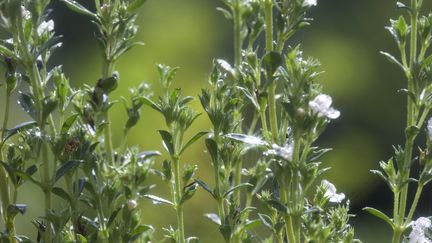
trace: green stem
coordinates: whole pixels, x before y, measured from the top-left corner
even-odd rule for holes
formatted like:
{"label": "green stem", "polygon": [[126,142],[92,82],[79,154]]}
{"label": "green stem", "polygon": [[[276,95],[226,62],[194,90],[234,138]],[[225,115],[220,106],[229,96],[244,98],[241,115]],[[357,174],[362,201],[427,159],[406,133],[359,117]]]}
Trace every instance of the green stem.
{"label": "green stem", "polygon": [[423,188],[423,185],[419,184],[416,191],[413,203],[412,202],[411,208],[408,214],[406,221],[406,225],[410,223],[411,221],[418,204]]}
{"label": "green stem", "polygon": [[181,243],[185,243],[184,224],[183,207],[181,203],[182,190],[180,174],[180,163],[178,158],[174,157],[173,160],[175,168],[174,170],[175,190],[175,206],[177,218],[178,230],[178,242]]}
{"label": "green stem", "polygon": [[399,209],[399,202],[400,192],[398,191],[394,191],[394,203],[393,214],[393,218],[394,222],[399,222],[399,217],[398,213]]}
{"label": "green stem", "polygon": [[[115,163],[113,150],[112,137],[111,124],[109,115],[108,111],[103,114],[104,122],[106,123],[106,127],[104,129],[104,140],[105,148],[109,164],[112,166]],[[102,78],[107,78],[111,76],[113,72],[114,66],[114,62],[110,60],[105,60],[103,67],[102,74]]]}
{"label": "green stem", "polygon": [[[278,127],[277,123],[276,104],[275,92],[276,86],[274,80],[269,80],[272,82],[269,86],[268,95],[269,109],[269,113],[270,125],[273,141],[274,143],[278,143]],[[265,6],[266,38],[266,52],[268,53],[273,51],[273,4],[272,0],[267,0],[265,2]]]}

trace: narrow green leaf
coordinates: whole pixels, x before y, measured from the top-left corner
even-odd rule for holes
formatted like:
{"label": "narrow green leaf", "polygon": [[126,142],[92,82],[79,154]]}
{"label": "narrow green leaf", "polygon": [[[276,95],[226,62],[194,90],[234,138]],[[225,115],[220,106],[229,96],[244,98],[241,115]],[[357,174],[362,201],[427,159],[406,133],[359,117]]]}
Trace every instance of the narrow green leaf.
{"label": "narrow green leaf", "polygon": [[205,135],[209,133],[207,132],[202,131],[200,132],[199,132],[192,137],[181,149],[179,155],[180,155],[191,145],[200,138]]}
{"label": "narrow green leaf", "polygon": [[5,141],[14,135],[19,131],[30,128],[36,125],[36,122],[34,121],[29,121],[22,123],[18,125],[11,129],[9,129],[5,132],[3,141]]}
{"label": "narrow green leaf", "polygon": [[269,52],[263,57],[262,64],[263,68],[265,69],[267,74],[267,78],[271,78],[274,74],[278,68],[278,67],[282,65],[282,57],[280,53],[276,52]]}
{"label": "narrow green leaf", "polygon": [[216,198],[215,195],[213,191],[208,184],[207,184],[203,181],[199,179],[195,179],[195,182],[200,186],[206,191],[210,193],[213,197],[214,198]]}
{"label": "narrow green leaf", "polygon": [[82,161],[80,160],[70,160],[65,163],[56,171],[55,180],[56,181],[57,181],[67,173],[71,171],[77,167]]}
{"label": "narrow green leaf", "polygon": [[215,140],[211,138],[207,138],[205,141],[206,146],[209,153],[212,159],[214,166],[218,166],[218,149],[216,141],[213,141]]}
{"label": "narrow green leaf", "polygon": [[176,154],[175,153],[175,152],[172,135],[168,131],[162,130],[158,130],[162,138],[164,147],[167,151],[168,152],[172,155]]}
{"label": "narrow green leaf", "polygon": [[121,208],[117,208],[110,216],[107,223],[107,227],[110,227],[115,220],[115,219],[122,208],[120,207]]}
{"label": "narrow green leaf", "polygon": [[17,176],[15,172],[15,169],[13,168],[8,164],[2,161],[0,161],[0,165],[4,168],[9,176],[9,177],[14,185],[17,185],[18,183]]}
{"label": "narrow green leaf", "polygon": [[59,187],[53,187],[51,191],[56,195],[65,200],[69,202],[70,204],[72,201],[72,199],[68,193],[63,189]]}
{"label": "narrow green leaf", "polygon": [[64,2],[69,9],[77,13],[85,15],[93,18],[94,19],[98,19],[97,15],[93,13],[80,4],[73,0],[60,0]]}
{"label": "narrow green leaf", "polygon": [[391,219],[386,215],[380,211],[374,208],[368,207],[366,207],[362,209],[365,211],[366,211],[371,214],[383,220],[391,226],[393,230],[395,227],[395,226]]}
{"label": "narrow green leaf", "polygon": [[225,193],[223,197],[225,198],[226,197],[232,192],[241,188],[244,187],[249,186],[247,187],[251,187],[254,185],[247,183],[243,183],[238,185],[237,185],[231,188]]}
{"label": "narrow green leaf", "polygon": [[67,134],[69,130],[73,124],[76,120],[78,116],[78,114],[75,114],[71,116],[66,119],[62,126],[61,130],[61,134]]}
{"label": "narrow green leaf", "polygon": [[163,203],[173,206],[174,204],[168,200],[164,199],[154,195],[152,195],[146,194],[148,195],[143,195],[143,197],[147,198],[151,200],[152,200],[153,204],[159,204]]}
{"label": "narrow green leaf", "polygon": [[261,221],[259,219],[255,219],[255,220],[248,221],[245,225],[245,229],[251,231],[249,230],[253,230],[253,229],[258,227],[261,226]]}

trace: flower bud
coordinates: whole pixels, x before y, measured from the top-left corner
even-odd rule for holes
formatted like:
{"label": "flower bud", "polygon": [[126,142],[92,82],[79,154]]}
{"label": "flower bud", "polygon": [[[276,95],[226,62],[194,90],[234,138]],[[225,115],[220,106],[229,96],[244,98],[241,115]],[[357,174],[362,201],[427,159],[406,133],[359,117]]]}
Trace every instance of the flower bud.
{"label": "flower bud", "polygon": [[135,209],[137,207],[138,203],[137,204],[136,200],[131,199],[127,201],[127,206],[129,211],[131,211]]}

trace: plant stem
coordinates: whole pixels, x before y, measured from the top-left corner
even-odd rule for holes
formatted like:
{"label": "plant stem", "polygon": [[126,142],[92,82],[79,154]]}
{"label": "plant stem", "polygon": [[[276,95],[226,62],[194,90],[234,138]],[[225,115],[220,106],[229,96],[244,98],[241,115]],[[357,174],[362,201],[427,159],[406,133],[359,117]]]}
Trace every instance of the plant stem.
{"label": "plant stem", "polygon": [[408,214],[406,221],[406,225],[410,223],[411,221],[418,204],[418,202],[420,198],[423,188],[423,185],[419,184],[416,191],[413,203],[412,202],[411,208]]}
{"label": "plant stem", "polygon": [[[236,70],[239,71],[242,59],[241,54],[242,49],[241,28],[241,9],[240,0],[236,0],[233,7],[234,29],[234,50],[235,54],[234,58],[235,66]],[[236,163],[234,169],[234,186],[241,185],[242,176],[241,171],[242,173],[242,161],[240,158]],[[241,190],[235,190],[233,193],[234,200],[239,207],[241,203]],[[241,116],[239,109],[238,108],[234,110],[234,121],[241,121]],[[237,132],[241,132],[242,126],[240,122]],[[234,86],[236,85],[238,84],[234,84]]]}
{"label": "plant stem", "polygon": [[181,243],[185,243],[184,224],[183,207],[181,202],[182,192],[182,186],[180,180],[181,180],[180,175],[180,162],[178,158],[179,157],[174,156],[173,161],[175,167],[174,171],[175,189],[175,207],[177,216],[178,230],[178,242]]}
{"label": "plant stem", "polygon": [[[269,109],[269,113],[270,125],[273,141],[274,143],[278,143],[278,127],[277,123],[276,104],[275,92],[276,86],[274,80],[268,80],[272,83],[269,86],[268,95]],[[273,51],[273,4],[272,0],[265,0],[265,14],[266,30],[266,52],[268,53]]]}
{"label": "plant stem", "polygon": [[[411,7],[412,11],[411,16],[411,27],[410,50],[410,57],[409,66],[412,73],[413,70],[413,66],[417,58],[417,16],[418,18],[417,0],[411,0]],[[399,243],[401,239],[403,232],[407,228],[403,227],[405,220],[405,215],[407,202],[408,190],[408,183],[402,188],[401,193],[400,202],[398,216],[398,222],[396,222],[396,228],[393,234],[393,243]],[[409,166],[411,162],[415,137],[408,137],[405,146],[405,158],[403,166],[405,168],[399,168],[403,181],[408,180],[410,173]],[[414,103],[408,95],[407,100],[407,127],[415,126],[417,118],[415,116],[416,113],[415,108],[416,108]],[[414,92],[414,81],[412,77],[413,75],[411,72],[408,76],[408,92]]]}
{"label": "plant stem", "polygon": [[[113,151],[112,137],[111,128],[111,124],[109,115],[108,111],[103,114],[104,122],[106,123],[106,127],[104,129],[104,140],[105,148],[107,155],[108,161],[111,166],[115,163]],[[110,60],[105,60],[103,67],[102,74],[102,78],[107,78],[111,76],[113,72],[114,66],[114,62]]]}

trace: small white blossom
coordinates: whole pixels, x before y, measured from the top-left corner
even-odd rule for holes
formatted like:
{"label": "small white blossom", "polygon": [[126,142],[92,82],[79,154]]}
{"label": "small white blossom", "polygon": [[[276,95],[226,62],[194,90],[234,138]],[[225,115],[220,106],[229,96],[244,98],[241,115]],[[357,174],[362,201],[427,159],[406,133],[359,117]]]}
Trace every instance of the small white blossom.
{"label": "small white blossom", "polygon": [[267,151],[267,154],[274,155],[276,155],[288,161],[292,161],[293,159],[294,148],[294,144],[292,143],[288,143],[284,146],[282,147],[275,144],[272,145],[272,149]]}
{"label": "small white blossom", "polygon": [[304,0],[304,6],[316,6],[317,4],[317,0]]}
{"label": "small white blossom", "polygon": [[426,235],[426,231],[431,228],[432,224],[429,218],[421,217],[416,220],[417,221],[412,222],[412,230],[409,236],[409,242],[407,243],[432,243],[431,239],[429,239]]}
{"label": "small white blossom", "polygon": [[136,208],[138,204],[137,203],[136,201],[131,199],[132,200],[128,200],[127,202],[127,206],[129,210],[130,211],[131,211]]}
{"label": "small white blossom", "polygon": [[336,191],[336,187],[333,184],[326,180],[322,180],[321,184],[327,189],[325,193],[325,197],[329,198],[329,201],[333,203],[338,203],[342,202],[345,198],[345,197],[344,193],[339,193],[339,195]]}
{"label": "small white blossom", "polygon": [[340,112],[332,107],[331,106],[332,102],[332,98],[328,95],[324,94],[319,94],[319,95],[309,102],[309,106],[313,113],[318,114],[318,117],[322,117],[324,116],[330,119],[336,119],[340,116]]}
{"label": "small white blossom", "polygon": [[23,18],[23,19],[27,20],[31,18],[31,14],[30,11],[29,11],[23,6],[21,6],[21,14]]}
{"label": "small white blossom", "polygon": [[427,131],[429,139],[431,139],[432,141],[432,118],[430,118],[427,125]]}
{"label": "small white blossom", "polygon": [[40,36],[47,32],[50,32],[54,30],[54,21],[52,20],[48,20],[50,21],[44,21],[38,26],[37,31],[38,35]]}

